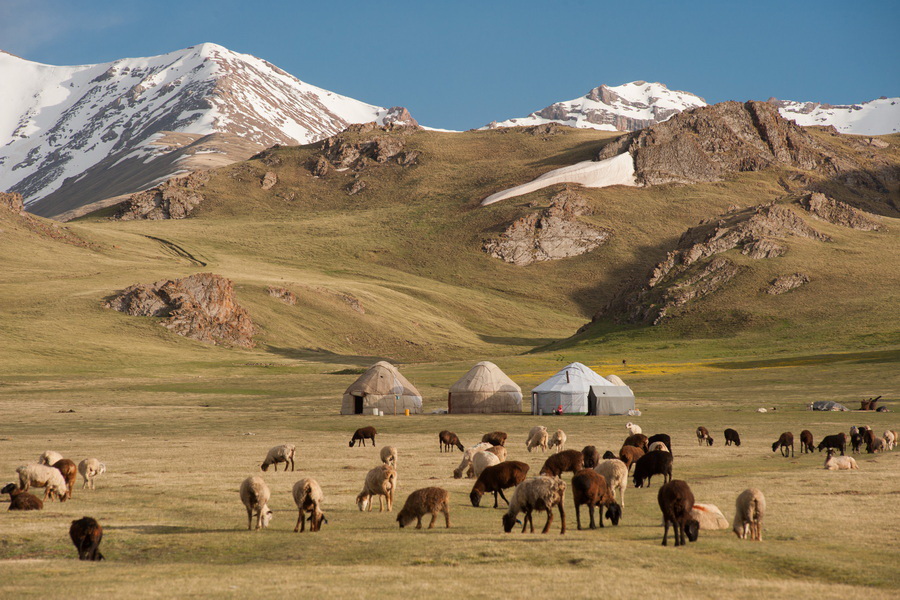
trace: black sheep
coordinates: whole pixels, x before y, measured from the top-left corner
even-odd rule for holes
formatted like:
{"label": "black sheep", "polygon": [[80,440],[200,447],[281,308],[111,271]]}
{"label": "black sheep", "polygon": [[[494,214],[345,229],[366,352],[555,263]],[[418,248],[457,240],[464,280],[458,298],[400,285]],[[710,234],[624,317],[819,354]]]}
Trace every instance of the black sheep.
{"label": "black sheep", "polygon": [[361,446],[366,446],[365,440],[370,439],[373,443],[373,448],[375,445],[375,437],[377,433],[376,429],[370,425],[356,430],[353,435],[349,444],[350,447],[354,447],[355,443],[359,441]]}
{"label": "black sheep", "polygon": [[8,493],[10,497],[10,504],[8,510],[41,510],[43,507],[43,501],[33,494],[23,491],[17,487],[16,483],[8,483],[0,492],[1,493]]}
{"label": "black sheep", "polygon": [[820,452],[825,448],[832,448],[840,450],[841,455],[845,455],[845,450],[847,438],[845,433],[841,432],[841,433],[823,437],[817,447],[818,451]]}
{"label": "black sheep", "polygon": [[814,441],[812,433],[808,430],[803,430],[800,435],[801,453],[811,453],[814,449]]}
{"label": "black sheep", "polygon": [[664,475],[664,482],[669,482],[672,477],[672,472],[673,458],[671,453],[657,450],[646,454],[638,460],[635,464],[633,480],[635,487],[640,488],[644,486],[644,479],[647,483],[649,488],[651,476],[659,474]]}
{"label": "black sheep", "polygon": [[659,433],[661,434],[656,434],[648,438],[648,447],[655,442],[662,442],[670,452],[672,452],[671,439],[669,435],[664,433]]}
{"label": "black sheep", "polygon": [[780,448],[783,457],[794,457],[794,440],[792,432],[783,432],[778,439],[772,446],[772,451],[774,452]]}
{"label": "black sheep", "polygon": [[733,444],[739,447],[741,444],[739,433],[733,429],[729,428],[724,431],[725,442],[725,446],[729,446]]}

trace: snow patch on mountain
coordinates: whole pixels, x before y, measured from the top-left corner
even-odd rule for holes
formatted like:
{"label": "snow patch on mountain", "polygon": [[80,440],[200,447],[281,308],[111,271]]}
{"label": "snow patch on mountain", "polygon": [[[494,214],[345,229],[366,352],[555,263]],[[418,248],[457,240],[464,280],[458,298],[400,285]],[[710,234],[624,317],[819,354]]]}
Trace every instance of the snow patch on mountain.
{"label": "snow patch on mountain", "polygon": [[878,99],[853,105],[834,105],[809,102],[784,101],[771,98],[769,102],[778,106],[780,114],[802,126],[833,126],[841,133],[861,135],[883,135],[900,131],[900,98],[891,98],[883,97]]}

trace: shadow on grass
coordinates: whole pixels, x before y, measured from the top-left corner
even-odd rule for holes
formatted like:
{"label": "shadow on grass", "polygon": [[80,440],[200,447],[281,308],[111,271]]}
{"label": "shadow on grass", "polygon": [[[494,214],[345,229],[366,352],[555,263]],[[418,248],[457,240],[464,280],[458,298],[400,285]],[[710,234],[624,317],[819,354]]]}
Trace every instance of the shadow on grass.
{"label": "shadow on grass", "polygon": [[153,525],[137,525],[133,526],[104,526],[104,530],[115,530],[134,531],[141,534],[150,535],[189,534],[226,533],[230,533],[243,530],[234,528],[224,529],[209,529],[181,526]]}
{"label": "shadow on grass", "polygon": [[843,353],[834,353],[781,358],[714,363],[710,363],[709,367],[724,369],[748,369],[774,367],[782,367],[816,365],[828,364],[842,362],[867,363],[883,363],[900,362],[900,350],[884,350],[878,351]]}
{"label": "shadow on grass", "polygon": [[535,338],[504,336],[494,336],[479,334],[478,338],[487,343],[514,346],[524,346],[533,348],[543,346],[557,341],[557,338]]}

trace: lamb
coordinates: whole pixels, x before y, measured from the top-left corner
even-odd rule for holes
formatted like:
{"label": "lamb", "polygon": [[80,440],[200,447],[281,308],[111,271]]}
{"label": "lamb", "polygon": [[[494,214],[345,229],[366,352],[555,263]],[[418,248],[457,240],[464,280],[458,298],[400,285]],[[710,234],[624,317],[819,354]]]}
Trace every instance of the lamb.
{"label": "lamb", "polygon": [[859,470],[858,465],[854,458],[845,456],[835,457],[833,448],[828,448],[826,459],[824,465],[824,469],[829,470]]}
{"label": "lamb", "polygon": [[624,509],[625,504],[624,497],[627,486],[628,469],[621,460],[614,458],[610,459],[604,459],[593,469],[607,479],[607,485],[615,499],[615,491],[619,490],[619,502]]}
{"label": "lamb", "polygon": [[557,453],[564,448],[564,446],[567,440],[567,435],[561,429],[557,429],[550,439],[548,446],[551,448],[555,447]]}
{"label": "lamb", "polygon": [[498,465],[501,462],[499,458],[496,454],[485,451],[481,451],[474,454],[472,463],[474,476],[479,477],[486,467]]}
{"label": "lamb", "polygon": [[47,450],[40,455],[38,459],[38,464],[47,466],[51,466],[55,463],[65,458],[59,453],[51,450]]}
{"label": "lamb", "polygon": [[102,539],[103,529],[96,520],[90,517],[85,517],[71,522],[70,531],[70,537],[78,552],[79,560],[99,561],[105,559],[99,549],[99,545]]}
{"label": "lamb", "polygon": [[805,452],[806,453],[811,453],[814,449],[814,443],[813,434],[808,430],[803,430],[800,435],[801,454]]}
{"label": "lamb", "polygon": [[377,433],[376,429],[370,425],[366,427],[360,428],[355,431],[349,443],[349,447],[353,447],[359,441],[361,446],[366,446],[366,440],[369,439],[373,442],[373,448],[375,445],[375,437]]}
{"label": "lamb", "polygon": [[708,446],[713,446],[713,438],[709,434],[708,429],[702,426],[699,426],[696,431],[696,433],[698,440],[698,444],[702,446],[705,441]]}
{"label": "lamb", "polygon": [[246,509],[248,518],[248,530],[253,530],[252,524],[254,512],[256,516],[256,530],[267,527],[273,515],[273,511],[267,505],[271,495],[270,490],[262,478],[258,476],[249,476],[242,483],[239,490],[240,498]]}
{"label": "lamb", "polygon": [[883,437],[886,446],[888,450],[893,450],[896,445],[898,441],[897,432],[893,430],[886,430]]}
{"label": "lamb", "polygon": [[471,447],[465,450],[460,465],[452,472],[455,479],[462,478],[464,472],[468,478],[474,476],[473,460],[474,454],[480,451],[484,451],[490,449],[493,445],[486,442],[482,442]]}
{"label": "lamb", "polygon": [[697,540],[700,528],[699,521],[692,516],[692,509],[694,505],[694,496],[688,484],[682,480],[673,480],[660,487],[658,494],[658,504],[663,516],[664,534],[661,545],[666,546],[669,527],[672,524],[675,546],[686,545],[685,534],[689,541],[693,542]]}
{"label": "lamb", "polygon": [[81,461],[78,466],[78,470],[84,480],[82,489],[89,485],[91,490],[95,489],[94,478],[106,472],[106,465],[95,458],[89,458]]}
{"label": "lamb", "polygon": [[415,519],[417,523],[416,529],[422,529],[422,517],[427,514],[431,514],[431,520],[427,529],[433,529],[439,512],[444,513],[446,528],[450,528],[449,493],[444,489],[437,487],[427,487],[413,492],[408,496],[404,505],[396,519],[400,528],[403,528]]}
{"label": "lamb", "polygon": [[[320,530],[322,524],[327,523],[325,516],[321,509],[324,497],[321,487],[315,479],[309,478],[303,478],[296,482],[292,489],[293,498],[298,509],[298,521],[293,532],[305,532],[305,524],[309,519],[311,532],[316,532]],[[306,512],[310,513],[308,517],[304,518]]]}
{"label": "lamb", "polygon": [[729,428],[724,431],[725,442],[725,446],[729,446],[733,444],[736,446],[740,447],[741,443],[739,434],[735,429]]}
{"label": "lamb", "polygon": [[749,536],[751,540],[762,541],[761,529],[766,506],[765,497],[761,491],[755,488],[747,488],[736,498],[736,511],[733,523],[733,530],[739,539],[745,539]]}
{"label": "lamb", "polygon": [[32,494],[20,490],[15,483],[9,483],[0,490],[0,493],[9,494],[10,498],[10,504],[8,510],[21,510],[25,511],[30,510],[41,510],[43,507],[43,501]]}
{"label": "lamb", "polygon": [[453,432],[446,430],[444,430],[439,433],[440,452],[446,451],[451,452],[454,446],[461,451],[465,450],[457,435]]}
{"label": "lamb", "polygon": [[601,460],[599,452],[595,446],[591,445],[584,447],[582,451],[584,467],[587,468],[594,468]]}
{"label": "lamb", "polygon": [[261,469],[264,473],[270,465],[274,465],[274,470],[277,471],[277,467],[279,463],[285,463],[285,472],[287,469],[287,463],[290,463],[291,471],[294,471],[294,459],[296,447],[292,444],[284,444],[273,447],[268,451],[264,461],[261,465]]}
{"label": "lamb", "polygon": [[649,446],[656,442],[662,442],[671,454],[672,450],[672,446],[671,439],[669,435],[664,433],[659,433],[661,434],[656,434],[648,438],[648,449],[649,451]]}
{"label": "lamb", "polygon": [[540,448],[542,452],[548,449],[549,440],[549,436],[546,428],[540,427],[542,429],[530,435],[527,444],[527,449],[530,453],[534,448]]}
{"label": "lamb", "polygon": [[21,466],[16,469],[19,477],[19,488],[23,491],[27,492],[30,486],[41,487],[45,488],[43,500],[51,499],[55,496],[63,503],[68,497],[68,491],[65,479],[60,471],[50,466],[35,464],[31,464],[26,466]]}
{"label": "lamb", "polygon": [[547,430],[545,426],[538,425],[533,427],[530,431],[528,437],[526,441],[526,447],[530,453],[532,448],[537,446],[538,444],[532,445],[533,438],[536,436],[541,434],[542,432],[546,434]]}
{"label": "lamb", "polygon": [[700,530],[714,530],[727,529],[729,525],[728,521],[720,510],[715,505],[706,503],[695,503],[691,511],[692,518],[698,520]]}
{"label": "lamb", "polygon": [[642,434],[634,434],[625,439],[622,445],[629,446],[639,448],[646,453],[648,450],[649,442],[649,438]]}
{"label": "lamb", "polygon": [[823,437],[817,447],[817,448],[820,453],[823,448],[828,448],[839,449],[842,456],[845,454],[846,440],[846,435],[842,431],[841,433]]}
{"label": "lamb", "polygon": [[517,520],[519,512],[525,512],[522,533],[530,524],[531,532],[534,532],[532,512],[536,510],[546,511],[548,516],[547,521],[542,531],[543,535],[548,532],[553,519],[553,506],[558,507],[561,521],[561,534],[565,533],[564,497],[567,484],[557,477],[539,476],[523,482],[517,486],[511,499],[507,513],[503,516],[502,521],[505,532],[510,533]]}
{"label": "lamb", "polygon": [[392,446],[384,446],[380,452],[380,456],[382,463],[390,465],[396,467],[397,460],[398,456],[396,448]]}
{"label": "lamb", "polygon": [[576,473],[572,481],[572,489],[576,514],[577,528],[581,531],[580,510],[581,505],[587,505],[589,509],[590,521],[590,529],[595,529],[594,506],[600,506],[599,522],[600,528],[604,527],[603,520],[603,508],[606,507],[606,516],[615,527],[621,518],[621,507],[616,503],[612,493],[607,485],[606,479],[591,468],[586,468]]}
{"label": "lamb", "polygon": [[507,433],[500,431],[493,431],[483,435],[482,440],[483,443],[489,443],[496,446],[505,446],[505,443],[508,437]]}
{"label": "lamb", "polygon": [[669,450],[666,446],[662,441],[655,441],[649,445],[649,451],[657,451],[657,450],[665,452],[669,452]]}
{"label": "lamb", "polygon": [[360,511],[364,511],[367,507],[370,513],[372,509],[372,496],[379,496],[379,512],[383,512],[386,500],[388,513],[392,511],[394,490],[396,490],[397,476],[396,470],[390,465],[383,464],[372,469],[367,473],[362,491],[358,494],[356,501]]}
{"label": "lamb", "polygon": [[626,466],[630,470],[632,465],[638,460],[645,455],[644,451],[635,447],[625,445],[620,450],[619,458]]}
{"label": "lamb", "polygon": [[772,451],[774,452],[780,448],[782,456],[787,457],[794,457],[794,443],[793,434],[790,432],[783,432],[776,442],[772,444]]}
{"label": "lamb", "polygon": [[664,482],[669,482],[672,478],[672,469],[673,459],[671,453],[658,451],[654,451],[646,454],[636,462],[634,472],[633,479],[635,487],[639,488],[644,486],[645,479],[648,487],[650,486],[650,480],[653,475],[662,474],[664,478]]}
{"label": "lamb", "polygon": [[494,446],[483,451],[495,454],[498,458],[500,463],[507,459],[508,452],[505,446]]}
{"label": "lamb", "polygon": [[525,480],[530,467],[525,463],[517,461],[507,461],[494,466],[489,466],[484,469],[475,483],[470,494],[470,501],[474,507],[478,507],[483,494],[490,492],[494,493],[494,508],[498,508],[498,494],[509,506],[509,501],[501,490],[516,486]]}
{"label": "lamb", "polygon": [[629,435],[642,434],[642,428],[638,425],[630,422],[625,425],[625,428],[629,431]]}
{"label": "lamb", "polygon": [[584,458],[581,452],[574,450],[566,450],[548,457],[540,471],[540,475],[546,475],[558,477],[565,471],[570,471],[574,473],[584,468]]}
{"label": "lamb", "polygon": [[67,491],[67,499],[71,499],[74,485],[76,483],[77,473],[77,468],[74,462],[68,459],[61,459],[52,465],[52,467],[60,471],[66,481]]}

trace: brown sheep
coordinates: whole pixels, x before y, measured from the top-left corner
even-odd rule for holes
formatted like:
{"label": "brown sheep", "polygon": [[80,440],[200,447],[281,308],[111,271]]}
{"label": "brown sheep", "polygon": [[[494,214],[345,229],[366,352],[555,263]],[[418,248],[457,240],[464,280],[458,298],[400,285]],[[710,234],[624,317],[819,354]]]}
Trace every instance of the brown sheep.
{"label": "brown sheep", "polygon": [[373,441],[373,448],[375,445],[375,437],[377,433],[376,429],[370,425],[366,427],[360,428],[355,431],[349,443],[349,447],[353,447],[359,441],[362,446],[366,446],[366,440],[369,439]]}
{"label": "brown sheep", "polygon": [[530,468],[528,464],[517,461],[506,461],[497,465],[486,467],[476,481],[470,493],[470,500],[474,508],[478,507],[483,494],[490,492],[494,493],[494,508],[498,508],[498,494],[509,505],[509,501],[501,490],[516,486],[524,481]]}
{"label": "brown sheep", "polygon": [[644,452],[648,452],[649,446],[649,439],[646,435],[640,434],[634,434],[625,439],[623,446],[630,446],[634,447],[639,448]]}
{"label": "brown sheep", "polygon": [[845,433],[841,432],[841,433],[830,435],[823,437],[819,444],[817,445],[817,449],[820,453],[823,448],[828,448],[839,449],[842,456],[845,455],[845,450],[847,437]]}
{"label": "brown sheep", "polygon": [[43,507],[43,500],[32,494],[19,489],[15,483],[9,483],[0,490],[0,493],[8,493],[10,497],[10,504],[8,510],[41,510]]}
{"label": "brown sheep", "polygon": [[702,446],[705,441],[708,446],[713,446],[713,438],[709,434],[707,427],[699,426],[696,431],[696,433],[698,440],[698,444]]}
{"label": "brown sheep", "polygon": [[658,494],[658,503],[663,516],[664,526],[664,536],[661,544],[666,547],[669,527],[672,524],[675,541],[675,546],[685,545],[685,534],[689,541],[693,542],[697,540],[699,532],[699,522],[692,517],[691,511],[694,505],[694,496],[688,484],[681,480],[673,480],[660,487]]}
{"label": "brown sheep", "polygon": [[801,454],[805,452],[810,454],[815,449],[813,435],[809,430],[803,430],[800,435]]}
{"label": "brown sheep", "polygon": [[596,447],[592,445],[583,447],[582,454],[584,459],[583,463],[585,468],[594,468],[600,462],[601,458],[600,454]]}
{"label": "brown sheep", "polygon": [[489,443],[495,446],[504,446],[508,436],[507,433],[500,431],[495,431],[488,433],[484,434],[481,441],[484,443]]}
{"label": "brown sheep", "polygon": [[632,465],[638,460],[646,454],[641,448],[625,445],[620,450],[619,458],[626,466],[630,470]]}
{"label": "brown sheep", "polygon": [[603,508],[607,508],[606,517],[611,521],[613,525],[617,525],[621,517],[621,508],[616,502],[607,485],[606,478],[588,467],[576,473],[572,481],[573,496],[576,513],[577,528],[581,531],[580,508],[583,504],[588,506],[590,518],[590,529],[596,529],[594,514],[595,505],[600,507],[599,518],[600,528],[604,527],[603,520]]}
{"label": "brown sheep", "polygon": [[794,440],[792,432],[784,432],[775,443],[772,444],[772,451],[774,452],[780,448],[783,457],[794,457]]}
{"label": "brown sheep", "polygon": [[84,517],[81,519],[72,521],[70,529],[70,537],[78,552],[79,560],[86,560],[95,561],[104,560],[104,556],[99,552],[99,545],[102,539],[103,529],[96,520],[90,517]]}
{"label": "brown sheep", "polygon": [[461,451],[465,450],[457,435],[453,432],[446,430],[444,430],[439,433],[440,452],[446,451],[451,452],[454,446]]}
{"label": "brown sheep", "polygon": [[546,460],[539,473],[541,475],[548,475],[558,477],[565,471],[569,471],[576,473],[584,468],[584,457],[582,453],[576,450],[567,450],[551,456]]}
{"label": "brown sheep", "polygon": [[71,499],[74,485],[76,481],[78,472],[77,466],[71,459],[61,459],[52,465],[52,467],[60,471],[66,481],[67,487],[66,498]]}
{"label": "brown sheep", "polygon": [[437,487],[427,487],[413,492],[408,496],[404,505],[396,519],[400,528],[403,528],[415,519],[417,523],[416,529],[422,529],[422,517],[427,514],[431,514],[431,520],[428,529],[433,529],[439,512],[443,513],[445,517],[446,528],[450,528],[449,499],[449,493],[444,489]]}

